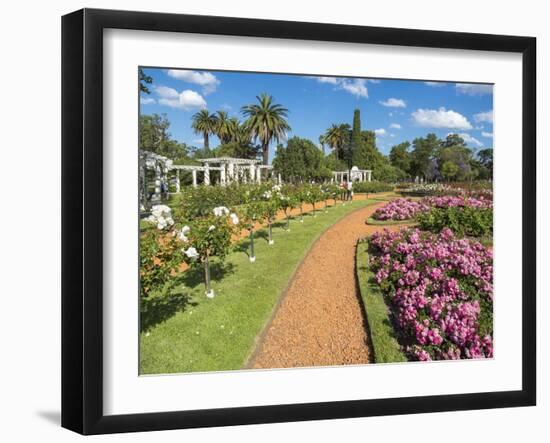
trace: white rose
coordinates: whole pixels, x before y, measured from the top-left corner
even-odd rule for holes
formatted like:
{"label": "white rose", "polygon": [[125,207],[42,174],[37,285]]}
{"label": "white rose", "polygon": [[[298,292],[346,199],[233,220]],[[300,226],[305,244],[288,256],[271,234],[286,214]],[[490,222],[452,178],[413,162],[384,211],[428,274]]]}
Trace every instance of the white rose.
{"label": "white rose", "polygon": [[199,255],[197,251],[194,247],[190,247],[184,252],[187,257],[191,259],[195,259],[199,257]]}
{"label": "white rose", "polygon": [[214,230],[215,228],[215,226],[214,225],[210,225],[209,229],[207,230],[210,232]]}
{"label": "white rose", "polygon": [[238,225],[239,224],[239,220],[238,216],[234,213],[231,213],[230,216],[231,220],[234,225]]}

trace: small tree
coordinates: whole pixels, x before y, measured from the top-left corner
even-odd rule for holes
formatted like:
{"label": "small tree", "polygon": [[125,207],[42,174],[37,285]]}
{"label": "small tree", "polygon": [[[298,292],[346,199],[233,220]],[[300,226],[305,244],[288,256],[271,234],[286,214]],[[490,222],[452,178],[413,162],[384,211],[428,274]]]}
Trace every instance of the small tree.
{"label": "small tree", "polygon": [[305,201],[313,206],[313,216],[316,217],[316,203],[322,199],[322,194],[321,196],[320,188],[316,185],[308,185],[305,189]]}
{"label": "small tree", "polygon": [[261,202],[251,200],[246,204],[242,206],[239,212],[240,219],[242,224],[249,233],[250,245],[249,262],[255,262],[256,258],[254,248],[254,230],[256,223],[260,222],[262,218],[263,210],[263,203]]}
{"label": "small tree", "polygon": [[179,234],[179,239],[185,243],[186,247],[183,251],[184,261],[191,266],[203,265],[204,269],[205,293],[208,298],[214,298],[214,291],[211,286],[210,267],[210,261],[212,257],[217,257],[223,261],[229,249],[234,228],[239,222],[238,216],[230,211],[224,206],[214,208],[213,214],[193,220],[190,224],[183,227]]}
{"label": "small tree", "polygon": [[283,194],[279,197],[280,207],[285,213],[286,223],[286,230],[290,232],[290,211],[294,208],[298,206],[298,201],[295,194],[291,188],[286,188]]}
{"label": "small tree", "polygon": [[266,221],[268,225],[268,244],[273,246],[274,242],[272,232],[272,224],[275,219],[277,212],[280,208],[280,198],[282,194],[280,192],[281,188],[280,185],[275,185],[272,189],[264,192],[262,196],[264,200],[262,207],[263,211],[263,216]]}

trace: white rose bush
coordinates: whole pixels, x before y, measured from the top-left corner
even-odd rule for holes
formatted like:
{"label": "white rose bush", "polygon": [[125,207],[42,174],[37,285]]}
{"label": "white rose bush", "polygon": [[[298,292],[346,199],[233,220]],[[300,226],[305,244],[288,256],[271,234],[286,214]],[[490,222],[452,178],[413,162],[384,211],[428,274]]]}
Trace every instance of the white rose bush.
{"label": "white rose bush", "polygon": [[337,200],[338,186],[327,184],[321,186],[316,184],[282,185],[266,182],[261,184],[217,186],[208,186],[184,189],[173,203],[174,211],[167,205],[161,204],[153,206],[148,216],[143,219],[140,252],[141,295],[143,300],[158,296],[166,295],[174,286],[183,261],[190,267],[201,268],[204,273],[205,295],[211,299],[216,294],[211,281],[211,265],[213,259],[223,261],[230,250],[232,242],[244,230],[248,231],[249,245],[249,262],[255,262],[255,232],[258,227],[265,224],[268,231],[268,245],[274,245],[273,232],[273,224],[281,210],[286,220],[285,230],[290,232],[290,217],[292,209],[300,208],[300,220],[303,224],[304,203],[312,204],[315,212],[317,202],[324,201],[326,211],[328,198]]}
{"label": "white rose bush", "polygon": [[178,237],[184,246],[181,248],[183,260],[191,267],[202,266],[204,270],[204,275],[205,293],[208,298],[213,298],[215,294],[211,284],[211,276],[210,267],[212,258],[215,257],[222,261],[227,254],[231,245],[231,238],[236,229],[239,224],[239,219],[237,215],[224,206],[219,206],[214,208],[209,216],[198,218],[185,225],[178,233]]}

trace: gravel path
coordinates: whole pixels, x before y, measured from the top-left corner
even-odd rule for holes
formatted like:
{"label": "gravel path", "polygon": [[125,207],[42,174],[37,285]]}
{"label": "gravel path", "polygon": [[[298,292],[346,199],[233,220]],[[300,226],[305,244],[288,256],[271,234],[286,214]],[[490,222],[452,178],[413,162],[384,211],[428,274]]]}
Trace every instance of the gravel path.
{"label": "gravel path", "polygon": [[[271,321],[262,335],[259,343],[247,366],[251,368],[281,368],[311,366],[322,366],[352,364],[364,364],[369,362],[369,348],[363,311],[357,291],[355,272],[355,247],[357,240],[378,230],[382,230],[385,226],[370,226],[365,224],[365,220],[379,207],[385,203],[381,202],[356,211],[348,215],[327,230],[316,242],[296,272]],[[400,226],[390,226],[392,231]]]}

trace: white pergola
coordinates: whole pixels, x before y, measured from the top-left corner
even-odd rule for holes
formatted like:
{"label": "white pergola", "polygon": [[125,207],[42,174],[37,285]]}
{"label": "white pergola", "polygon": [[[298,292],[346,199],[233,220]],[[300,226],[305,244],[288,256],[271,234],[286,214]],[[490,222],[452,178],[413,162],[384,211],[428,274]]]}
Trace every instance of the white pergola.
{"label": "white pergola", "polygon": [[[146,150],[139,150],[140,166],[139,172],[140,182],[140,200],[142,204],[148,200],[146,170],[153,170],[155,174],[155,183],[154,192],[151,196],[150,201],[156,203],[160,201],[163,190],[168,193],[168,172],[173,170],[176,174],[173,183],[178,194],[181,190],[180,171],[190,171],[192,175],[192,183],[194,187],[198,186],[198,172],[203,172],[203,185],[212,185],[210,171],[220,171],[219,184],[223,186],[232,182],[245,183],[261,183],[263,170],[267,170],[272,179],[273,169],[271,165],[261,165],[259,160],[228,157],[207,158],[199,160],[202,165],[175,165],[171,159]],[[281,184],[281,177],[279,173],[276,180]]]}
{"label": "white pergola", "polygon": [[372,178],[372,170],[368,170],[360,169],[355,166],[348,171],[332,171],[333,177],[334,178],[330,181],[339,183],[344,181],[361,182],[371,182]]}

